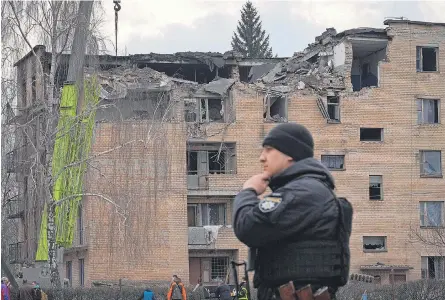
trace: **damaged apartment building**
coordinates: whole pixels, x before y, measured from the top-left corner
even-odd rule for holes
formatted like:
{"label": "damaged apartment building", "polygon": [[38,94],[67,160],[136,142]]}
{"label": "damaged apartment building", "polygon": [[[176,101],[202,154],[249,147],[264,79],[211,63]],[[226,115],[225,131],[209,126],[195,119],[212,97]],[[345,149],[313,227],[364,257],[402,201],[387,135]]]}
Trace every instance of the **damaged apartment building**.
{"label": "damaged apartment building", "polygon": [[[352,201],[355,211],[351,248],[351,272],[373,275],[377,284],[397,283],[422,278],[443,279],[445,275],[443,252],[416,239],[444,225],[444,205],[443,152],[445,148],[445,131],[441,119],[445,111],[441,102],[445,97],[445,76],[441,69],[445,64],[445,24],[395,19],[387,19],[384,28],[357,28],[339,32],[330,27],[303,50],[288,58],[259,59],[245,58],[235,52],[211,53],[140,54],[120,57],[99,56],[87,61],[86,74],[97,77],[101,86],[92,145],[93,156],[86,177],[86,193],[106,195],[117,207],[94,196],[84,196],[78,218],[73,247],[61,250],[61,274],[75,286],[117,283],[121,277],[136,282],[164,282],[177,273],[185,282],[195,285],[200,278],[205,286],[215,286],[218,279],[231,278],[229,261],[247,259],[247,249],[235,238],[231,225],[233,199],[245,180],[262,169],[258,161],[263,137],[278,122],[300,122],[312,131],[316,145],[315,154],[331,171],[336,181],[336,193]],[[39,228],[28,210],[35,208],[28,168],[11,168],[20,179],[19,210],[28,212],[9,216],[21,220],[20,242],[9,247],[11,262],[32,268]],[[41,90],[31,92],[34,80],[32,58],[30,54],[17,62],[19,95],[16,122],[28,114]],[[57,89],[62,86],[66,74],[58,70]],[[41,49],[39,58],[48,63],[50,54]],[[30,154],[22,147],[17,155],[25,160]],[[62,57],[62,65],[67,63],[67,57]]]}

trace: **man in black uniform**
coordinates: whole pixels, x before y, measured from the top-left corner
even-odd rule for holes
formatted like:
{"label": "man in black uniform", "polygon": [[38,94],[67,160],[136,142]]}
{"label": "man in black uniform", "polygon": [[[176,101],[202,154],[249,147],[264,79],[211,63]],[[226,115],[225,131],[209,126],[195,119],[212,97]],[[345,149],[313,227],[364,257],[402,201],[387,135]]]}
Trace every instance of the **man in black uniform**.
{"label": "man in black uniform", "polygon": [[[259,299],[269,300],[275,297],[279,299],[279,287],[290,282],[298,289],[310,284],[314,292],[323,287],[327,287],[332,300],[338,287],[345,285],[348,278],[350,258],[349,241],[352,224],[352,207],[345,198],[337,198],[334,193],[334,179],[326,167],[313,157],[314,142],[311,134],[304,126],[294,123],[286,123],[274,127],[264,139],[260,161],[263,165],[264,172],[253,176],[245,182],[243,188],[235,198],[233,217],[233,228],[238,239],[251,248],[252,255],[256,257],[254,265],[255,269],[254,285],[258,290]],[[268,185],[273,192],[261,200],[257,197],[264,193]]]}

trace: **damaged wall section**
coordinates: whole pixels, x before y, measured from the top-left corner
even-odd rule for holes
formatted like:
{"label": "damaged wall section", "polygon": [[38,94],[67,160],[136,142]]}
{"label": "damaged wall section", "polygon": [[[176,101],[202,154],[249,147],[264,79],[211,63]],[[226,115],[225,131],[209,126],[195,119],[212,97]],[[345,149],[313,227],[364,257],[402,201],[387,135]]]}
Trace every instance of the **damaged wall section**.
{"label": "damaged wall section", "polygon": [[353,91],[358,91],[366,87],[379,87],[379,75],[380,61],[384,61],[386,59],[386,55],[388,40],[386,39],[381,39],[351,38],[353,57],[351,71],[351,82],[353,87]]}
{"label": "damaged wall section", "polygon": [[231,86],[236,82],[232,79],[219,78],[201,87],[193,94],[193,98],[184,99],[184,117],[186,122],[191,122],[206,123],[210,122],[229,123],[233,122],[235,119],[235,112],[231,90]]}

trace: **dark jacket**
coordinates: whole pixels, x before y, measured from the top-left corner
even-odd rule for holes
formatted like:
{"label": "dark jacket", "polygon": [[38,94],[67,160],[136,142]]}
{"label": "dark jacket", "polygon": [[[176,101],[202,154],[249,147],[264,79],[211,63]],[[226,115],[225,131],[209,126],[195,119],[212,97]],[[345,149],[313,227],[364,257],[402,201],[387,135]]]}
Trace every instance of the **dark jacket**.
{"label": "dark jacket", "polygon": [[259,203],[256,193],[251,189],[242,190],[235,198],[233,218],[234,222],[233,226],[235,234],[240,241],[251,247],[261,247],[290,237],[294,237],[303,240],[307,238],[327,239],[335,237],[338,215],[338,211],[336,203],[328,187],[335,188],[334,180],[328,169],[320,162],[312,157],[296,162],[281,173],[271,178],[269,186],[274,193],[281,193],[282,201],[273,211],[265,213],[260,210]]}
{"label": "dark jacket", "polygon": [[[259,201],[255,191],[251,189],[242,190],[234,199],[233,226],[235,234],[241,242],[252,248],[257,248],[259,254],[266,252],[270,263],[270,254],[278,253],[277,249],[282,249],[282,253],[276,254],[280,262],[287,245],[310,242],[314,246],[313,242],[320,243],[328,241],[338,245],[339,205],[333,193],[335,187],[334,180],[328,169],[320,162],[312,157],[294,163],[284,171],[271,178],[269,186],[273,192],[272,196],[276,200],[275,204],[266,203],[270,197],[265,197],[263,201]],[[346,256],[340,255],[347,258],[347,272],[349,268],[349,238],[352,219],[352,208],[347,201],[346,215],[342,217],[349,230],[343,249],[347,250]],[[295,261],[291,256],[290,261]],[[257,265],[254,266],[257,272]]]}
{"label": "dark jacket", "polygon": [[25,283],[24,285],[19,288],[18,295],[18,300],[34,300],[34,289],[32,285],[28,283]]}
{"label": "dark jacket", "polygon": [[215,292],[215,295],[221,300],[231,300],[232,298],[230,294],[230,289],[229,285],[225,284],[221,284],[223,285],[218,286]]}

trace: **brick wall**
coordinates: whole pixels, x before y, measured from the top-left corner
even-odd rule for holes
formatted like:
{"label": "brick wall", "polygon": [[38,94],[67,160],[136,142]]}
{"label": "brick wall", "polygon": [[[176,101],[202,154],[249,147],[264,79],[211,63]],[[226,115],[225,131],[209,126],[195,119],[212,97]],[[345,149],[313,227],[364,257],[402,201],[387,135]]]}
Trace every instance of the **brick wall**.
{"label": "brick wall", "polygon": [[[445,130],[443,125],[417,125],[416,97],[433,96],[445,100],[445,76],[441,73],[416,73],[415,47],[420,44],[439,43],[439,68],[445,65],[445,28],[436,26],[428,27],[394,23],[390,32],[394,36],[388,47],[387,62],[380,62],[380,88],[365,88],[359,92],[345,92],[340,94],[341,124],[327,124],[317,107],[316,95],[307,90],[292,94],[288,99],[288,120],[304,124],[313,132],[316,147],[315,154],[317,159],[322,154],[345,153],[345,171],[332,171],[337,184],[337,193],[348,198],[354,205],[355,213],[351,240],[352,260],[352,272],[359,272],[360,265],[382,262],[386,264],[410,265],[415,268],[408,273],[408,279],[420,278],[420,256],[428,252],[424,246],[411,244],[409,240],[410,226],[419,227],[419,201],[443,199],[445,186],[443,178],[420,178],[418,151],[425,148],[445,151]],[[86,217],[84,221],[90,229],[87,268],[87,284],[94,280],[108,280],[122,278],[133,280],[168,280],[173,273],[188,281],[187,209],[186,160],[186,128],[182,122],[166,124],[151,130],[148,122],[139,121],[116,124],[101,123],[96,125],[93,152],[97,154],[134,140],[146,140],[148,132],[159,134],[152,138],[150,143],[134,142],[98,157],[92,163],[87,179],[89,192],[105,195],[107,199],[91,196],[85,198]],[[221,124],[211,124],[207,126],[208,141],[236,142],[237,175],[211,175],[208,194],[222,190],[234,194],[240,189],[244,180],[262,170],[258,161],[263,137],[275,124],[262,122],[263,96],[240,82],[233,86],[233,95],[236,106],[236,121],[221,132]],[[239,250],[239,259],[246,259],[247,249],[237,241],[230,226],[222,229],[214,249]],[[361,240],[364,235],[387,235],[387,252],[363,253]],[[383,175],[384,201],[370,201],[368,195],[369,175]],[[359,142],[359,127],[380,127],[384,129],[384,142]],[[441,104],[440,114],[445,116],[445,105]],[[347,45],[347,64],[351,48]],[[111,204],[108,200],[115,202],[118,206]]]}

